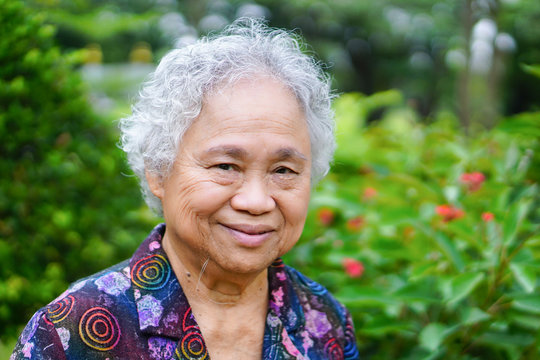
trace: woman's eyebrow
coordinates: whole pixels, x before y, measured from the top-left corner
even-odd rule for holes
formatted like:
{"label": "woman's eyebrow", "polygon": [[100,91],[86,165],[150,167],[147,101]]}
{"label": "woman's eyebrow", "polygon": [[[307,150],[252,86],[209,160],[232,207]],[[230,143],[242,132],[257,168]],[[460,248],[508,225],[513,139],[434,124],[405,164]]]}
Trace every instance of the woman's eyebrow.
{"label": "woman's eyebrow", "polygon": [[275,153],[277,160],[281,161],[293,159],[298,159],[306,161],[307,157],[299,151],[291,147],[285,147],[287,148],[282,148],[276,151]]}
{"label": "woman's eyebrow", "polygon": [[[240,147],[233,145],[220,145],[208,149],[204,151],[204,155],[210,156],[213,155],[224,155],[229,156],[236,159],[243,159],[248,156],[248,152],[244,149]],[[281,148],[274,152],[275,159],[279,161],[299,159],[305,161],[307,160],[307,157],[299,151],[291,147],[284,147],[286,148]]]}
{"label": "woman's eyebrow", "polygon": [[204,155],[226,155],[236,159],[241,159],[246,158],[248,154],[247,151],[239,147],[232,145],[222,145],[220,146],[216,146],[211,148],[204,151]]}

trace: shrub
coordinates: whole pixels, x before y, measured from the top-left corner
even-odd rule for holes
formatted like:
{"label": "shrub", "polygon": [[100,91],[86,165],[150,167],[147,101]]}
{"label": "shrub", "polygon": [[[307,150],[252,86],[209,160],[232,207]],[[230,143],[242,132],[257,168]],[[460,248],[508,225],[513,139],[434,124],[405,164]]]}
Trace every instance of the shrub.
{"label": "shrub", "polygon": [[79,57],[76,53],[62,57],[53,40],[54,28],[44,24],[44,16],[32,14],[19,1],[0,0],[0,126],[0,281],[0,336],[14,336],[29,319],[32,313],[61,293],[69,282],[92,273],[129,256],[151,227],[148,214],[143,209],[135,180],[121,175],[127,171],[120,151],[116,147],[117,135],[110,123],[93,115],[84,95],[84,90],[74,68]]}
{"label": "shrub", "polygon": [[[529,174],[535,141],[497,129],[479,134],[474,138],[466,138],[452,115],[443,113],[429,125],[420,123],[413,112],[401,105],[401,98],[395,95],[381,122],[362,127],[367,110],[382,99],[388,98],[388,93],[367,97],[356,94],[346,94],[335,103],[338,122],[338,147],[333,172],[320,185],[312,200],[305,231],[299,243],[285,260],[325,285],[352,310],[361,353],[369,359],[537,359],[540,354],[540,343],[537,335],[540,328],[540,297],[538,293],[538,273],[540,269],[540,199],[538,187]],[[540,114],[531,114],[539,125]]]}

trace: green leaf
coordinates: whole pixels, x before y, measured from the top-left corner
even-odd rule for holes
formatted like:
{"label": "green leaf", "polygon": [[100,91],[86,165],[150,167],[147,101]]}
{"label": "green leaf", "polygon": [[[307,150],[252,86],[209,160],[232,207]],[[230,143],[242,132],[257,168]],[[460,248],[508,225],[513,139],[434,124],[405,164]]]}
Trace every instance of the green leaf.
{"label": "green leaf", "polygon": [[538,316],[534,316],[530,314],[516,313],[515,314],[511,314],[510,313],[509,318],[511,322],[516,324],[521,327],[532,329],[532,330],[536,331],[540,330],[540,319]]}
{"label": "green leaf", "polygon": [[357,202],[349,201],[343,197],[339,197],[333,194],[316,194],[311,198],[310,206],[315,207],[328,207],[338,209],[338,211],[349,211],[358,213],[361,209],[361,205]]}
{"label": "green leaf", "polygon": [[427,263],[425,264],[413,264],[409,278],[409,280],[414,282],[415,281],[420,280],[425,277],[427,277],[435,273],[437,269],[437,265],[433,263]]}
{"label": "green leaf", "polygon": [[454,242],[447,236],[442,233],[435,233],[435,239],[437,243],[441,249],[447,256],[452,262],[458,271],[462,271],[464,268],[464,261],[460,253],[457,249]]}
{"label": "green leaf", "polygon": [[402,300],[407,301],[418,301],[427,303],[431,303],[441,301],[434,292],[434,286],[429,282],[416,282],[414,283],[410,283],[404,286],[395,292],[394,296]]}
{"label": "green leaf", "polygon": [[523,71],[527,73],[536,77],[540,78],[540,64],[529,65],[522,63],[520,65]]}
{"label": "green leaf", "polygon": [[392,333],[403,332],[403,331],[410,332],[413,327],[411,323],[402,321],[397,321],[393,319],[388,318],[384,316],[378,316],[368,322],[358,330],[358,334],[359,333],[371,336],[384,336]]}
{"label": "green leaf", "polygon": [[430,351],[434,351],[437,350],[444,340],[447,337],[455,331],[460,326],[456,325],[448,327],[441,323],[430,323],[423,329],[419,335],[419,341],[421,346]]}
{"label": "green leaf", "polygon": [[536,273],[534,269],[529,266],[525,264],[517,263],[511,263],[510,268],[514,276],[517,281],[523,288],[527,293],[532,293],[536,286]]}
{"label": "green leaf", "polygon": [[443,324],[437,323],[431,323],[424,328],[421,332],[419,336],[420,344],[425,348],[431,351],[435,351],[440,345],[444,338],[445,328]]}
{"label": "green leaf", "polygon": [[525,217],[529,211],[531,201],[521,201],[516,205],[510,208],[508,216],[505,218],[503,226],[503,242],[506,246],[510,246],[514,244],[518,231]]}
{"label": "green leaf", "polygon": [[538,314],[540,314],[540,295],[535,295],[537,296],[529,296],[517,298],[512,302],[512,306],[517,309],[531,313]]}
{"label": "green leaf", "polygon": [[[429,360],[444,359],[443,355],[445,355],[447,350],[446,348],[442,347],[433,352],[433,351],[428,355],[425,357],[421,359],[423,360]],[[413,358],[412,356],[411,359]]]}
{"label": "green leaf", "polygon": [[456,276],[450,280],[450,284],[449,290],[450,290],[445,298],[449,305],[454,305],[461,300],[469,295],[482,281],[485,277],[485,273],[474,272],[461,274]]}
{"label": "green leaf", "polygon": [[476,307],[467,307],[461,310],[461,323],[465,325],[473,325],[483,321],[488,320],[491,316],[487,313]]}
{"label": "green leaf", "polygon": [[367,97],[363,98],[363,102],[368,110],[371,111],[384,106],[393,106],[398,105],[403,102],[403,96],[400,91],[393,89],[377,92]]}
{"label": "green leaf", "polygon": [[408,188],[412,188],[421,193],[424,199],[430,200],[435,202],[439,199],[440,195],[435,189],[426,182],[421,180],[418,178],[405,173],[393,173],[388,176],[387,180],[397,185],[399,184],[403,186]]}
{"label": "green leaf", "polygon": [[459,251],[452,240],[448,236],[443,233],[435,231],[431,228],[418,221],[410,221],[414,226],[423,232],[424,232],[427,237],[433,238],[441,250],[454,265],[457,270],[461,272],[465,268],[465,263]]}
{"label": "green leaf", "polygon": [[530,345],[535,339],[532,335],[528,334],[509,334],[503,333],[489,332],[482,335],[478,340],[479,344],[480,343],[492,345],[496,347],[504,347],[513,345],[522,347]]}
{"label": "green leaf", "polygon": [[347,306],[353,307],[378,306],[383,306],[399,304],[399,302],[386,292],[379,289],[368,287],[356,287],[353,289],[349,287],[335,294],[338,299]]}
{"label": "green leaf", "polygon": [[367,112],[361,101],[364,97],[364,95],[357,93],[348,93],[340,96],[339,98],[335,100],[333,105],[336,116],[337,126],[336,135],[338,144],[344,143],[353,135],[358,134],[363,125],[365,116]]}
{"label": "green leaf", "polygon": [[519,135],[527,138],[536,137],[540,137],[540,112],[527,112],[525,113],[520,113],[507,118],[500,123],[497,127],[498,129],[511,134],[519,134]]}

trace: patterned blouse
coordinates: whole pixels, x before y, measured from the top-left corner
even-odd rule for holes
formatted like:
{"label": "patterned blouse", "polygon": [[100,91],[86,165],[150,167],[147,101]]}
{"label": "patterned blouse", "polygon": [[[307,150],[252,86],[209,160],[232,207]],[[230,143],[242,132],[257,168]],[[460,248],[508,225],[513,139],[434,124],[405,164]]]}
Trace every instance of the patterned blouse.
{"label": "patterned blouse", "polygon": [[[10,359],[209,359],[206,346],[187,299],[172,269],[160,243],[166,227],[162,223],[154,229],[131,258],[106,270],[74,283],[58,298],[35,314],[22,332]],[[268,270],[269,288],[269,299],[263,344],[263,359],[359,359],[351,317],[347,310],[330,295],[326,289],[277,259]]]}

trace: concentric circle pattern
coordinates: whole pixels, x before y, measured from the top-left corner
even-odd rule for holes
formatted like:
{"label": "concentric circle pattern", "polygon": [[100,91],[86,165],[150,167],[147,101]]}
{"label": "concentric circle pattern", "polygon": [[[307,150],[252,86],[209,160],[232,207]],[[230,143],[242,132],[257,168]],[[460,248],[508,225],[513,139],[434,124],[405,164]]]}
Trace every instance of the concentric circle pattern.
{"label": "concentric circle pattern", "polygon": [[156,290],[160,289],[166,285],[169,279],[171,271],[170,265],[166,258],[161,255],[150,255],[138,261],[131,270],[131,279],[134,284],[143,289],[150,290]]}
{"label": "concentric circle pattern", "polygon": [[359,357],[359,353],[357,348],[355,344],[355,339],[353,327],[349,324],[346,327],[345,331],[345,335],[346,343],[344,350],[344,355],[345,359],[355,359]]}
{"label": "concentric circle pattern", "polygon": [[182,354],[178,353],[178,348],[176,349],[177,355],[180,359],[199,360],[203,360],[208,358],[208,355],[206,347],[200,331],[192,331],[185,334],[181,342],[180,350]]}
{"label": "concentric circle pattern", "polygon": [[326,342],[324,349],[325,353],[327,359],[336,360],[340,360],[344,359],[344,356],[343,351],[340,345],[335,338],[333,338]]}
{"label": "concentric circle pattern", "polygon": [[47,310],[50,321],[54,323],[57,323],[63,320],[68,316],[72,309],[75,302],[75,298],[71,295],[69,295],[55,303],[50,306]]}
{"label": "concentric circle pattern", "polygon": [[106,309],[102,307],[94,307],[87,310],[80,319],[79,326],[79,334],[82,340],[89,346],[94,349],[101,351],[107,351],[113,349],[118,343],[120,339],[121,333],[117,319]]}
{"label": "concentric circle pattern", "polygon": [[185,334],[175,352],[177,357],[180,359],[199,360],[207,359],[208,355],[206,346],[198,325],[196,323],[192,315],[192,309],[188,308],[183,317],[182,328]]}
{"label": "concentric circle pattern", "polygon": [[199,327],[192,315],[192,310],[190,306],[185,313],[183,318],[182,327],[183,331],[185,332],[191,329],[199,329]]}

